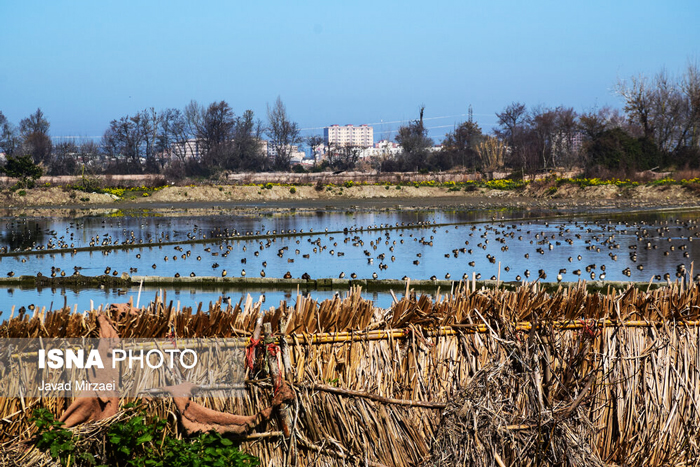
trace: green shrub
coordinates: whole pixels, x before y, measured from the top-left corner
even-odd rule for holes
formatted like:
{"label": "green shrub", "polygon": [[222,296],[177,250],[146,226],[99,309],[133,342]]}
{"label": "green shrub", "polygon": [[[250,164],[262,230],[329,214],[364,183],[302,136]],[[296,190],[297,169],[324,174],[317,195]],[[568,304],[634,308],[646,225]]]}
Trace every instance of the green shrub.
{"label": "green shrub", "polygon": [[43,169],[32,161],[32,157],[28,155],[18,157],[8,156],[4,167],[0,167],[0,173],[5,173],[8,177],[19,179],[17,183],[18,188],[32,188],[35,186],[35,182],[43,173]]}
{"label": "green shrub", "polygon": [[27,193],[26,190],[19,190],[18,193],[19,196],[26,196]]}
{"label": "green shrub", "polygon": [[296,193],[296,189],[295,187],[291,187],[289,191],[291,194],[295,194]]}
{"label": "green shrub", "polygon": [[353,181],[348,180],[343,183],[343,186],[346,188],[350,188],[354,185]]}
{"label": "green shrub", "polygon": [[72,437],[72,433],[63,427],[63,423],[56,420],[51,412],[46,409],[41,408],[34,410],[31,420],[35,424],[38,430],[33,440],[36,444],[36,447],[41,450],[48,450],[52,458],[58,460],[63,465],[68,465],[69,458],[74,457],[76,447]]}
{"label": "green shrub", "polygon": [[[240,451],[231,440],[215,432],[200,433],[191,439],[163,438],[163,432],[168,424],[167,419],[158,417],[148,417],[144,412],[138,412],[135,416],[113,423],[106,434],[106,458],[100,460],[102,465],[118,467],[222,467],[230,466],[253,467],[260,465],[258,459]],[[78,439],[73,437],[73,433],[63,427],[63,423],[56,421],[51,413],[45,409],[35,409],[32,419],[38,429],[34,439],[37,449],[48,450],[49,454],[63,466],[93,466],[97,464],[95,457],[87,452],[79,453]],[[134,404],[127,404],[124,408],[128,411],[134,408]]]}

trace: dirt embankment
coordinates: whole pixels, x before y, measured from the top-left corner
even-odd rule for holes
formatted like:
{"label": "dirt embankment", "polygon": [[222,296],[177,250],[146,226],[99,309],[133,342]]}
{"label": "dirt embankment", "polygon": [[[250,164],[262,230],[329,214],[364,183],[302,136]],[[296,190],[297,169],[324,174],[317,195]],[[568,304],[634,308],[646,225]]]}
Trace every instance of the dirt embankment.
{"label": "dirt embankment", "polygon": [[558,186],[553,184],[530,184],[522,191],[521,195],[537,199],[548,198],[558,200],[621,200],[656,201],[660,203],[666,202],[683,203],[690,201],[695,202],[700,201],[698,194],[680,185],[647,185],[629,186],[603,185],[582,187],[571,183],[564,183]]}
{"label": "dirt embankment", "polygon": [[0,203],[4,208],[56,207],[73,207],[77,208],[98,207],[123,209],[136,204],[143,206],[160,204],[197,205],[272,203],[276,202],[291,203],[298,200],[301,204],[317,202],[333,205],[372,199],[374,203],[407,201],[403,204],[417,203],[424,205],[432,200],[439,204],[469,204],[483,206],[509,204],[521,206],[531,203],[538,205],[548,204],[555,205],[570,204],[594,206],[598,203],[629,205],[660,206],[671,205],[684,206],[700,204],[700,196],[695,192],[679,185],[645,185],[630,187],[607,185],[583,187],[573,184],[552,185],[532,184],[521,190],[497,190],[481,188],[471,191],[449,189],[445,187],[378,185],[364,185],[323,187],[320,191],[313,186],[273,186],[269,189],[258,186],[225,185],[173,186],[153,191],[126,191],[122,197],[109,194],[84,192],[56,187],[44,187],[21,191],[1,190]]}

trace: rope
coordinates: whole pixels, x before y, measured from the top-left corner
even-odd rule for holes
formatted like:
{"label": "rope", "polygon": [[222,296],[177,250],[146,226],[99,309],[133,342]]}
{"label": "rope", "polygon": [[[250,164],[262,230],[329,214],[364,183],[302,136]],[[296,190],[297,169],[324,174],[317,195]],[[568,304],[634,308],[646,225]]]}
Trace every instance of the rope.
{"label": "rope", "polygon": [[256,350],[259,344],[260,344],[260,340],[258,338],[257,340],[251,337],[250,342],[246,347],[246,366],[253,372],[254,368],[256,356]]}

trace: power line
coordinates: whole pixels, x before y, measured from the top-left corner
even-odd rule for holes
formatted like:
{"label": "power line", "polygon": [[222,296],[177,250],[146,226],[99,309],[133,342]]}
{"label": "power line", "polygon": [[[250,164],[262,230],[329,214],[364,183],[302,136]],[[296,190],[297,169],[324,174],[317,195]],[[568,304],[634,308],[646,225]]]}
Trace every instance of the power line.
{"label": "power line", "polygon": [[[102,135],[62,135],[58,136],[51,136],[52,140],[66,139],[87,140],[91,140],[102,139]],[[431,117],[427,117],[422,120],[426,121],[450,118],[466,117],[469,114],[454,114],[456,115],[451,115]],[[383,121],[365,124],[371,126],[380,125],[384,125],[401,123],[402,124],[407,122],[407,120],[396,120],[392,121]],[[454,124],[450,125],[443,125],[430,127],[426,127],[427,130],[436,129],[454,127]],[[321,130],[327,128],[328,126],[322,127],[312,127],[299,129],[303,131]],[[375,131],[374,134],[394,133],[399,130],[385,130],[383,131]],[[471,114],[477,116],[484,116],[493,117],[493,114],[478,114]]]}
{"label": "power line", "polygon": [[[454,125],[441,125],[439,126],[425,127],[426,130],[430,130],[444,128],[454,128]],[[379,134],[390,133],[394,133],[398,132],[398,129],[394,129],[390,130],[378,131],[374,132],[375,135]]]}
{"label": "power line", "polygon": [[[424,121],[431,120],[443,119],[447,118],[466,117],[468,114],[457,114],[453,115],[430,117],[423,118]],[[365,124],[368,125],[380,125],[401,123],[405,123],[407,120],[403,120],[387,121],[383,121]],[[325,126],[323,127],[318,127],[302,128],[301,131],[319,130],[324,129],[329,127]],[[494,116],[491,114],[472,114],[478,116]]]}

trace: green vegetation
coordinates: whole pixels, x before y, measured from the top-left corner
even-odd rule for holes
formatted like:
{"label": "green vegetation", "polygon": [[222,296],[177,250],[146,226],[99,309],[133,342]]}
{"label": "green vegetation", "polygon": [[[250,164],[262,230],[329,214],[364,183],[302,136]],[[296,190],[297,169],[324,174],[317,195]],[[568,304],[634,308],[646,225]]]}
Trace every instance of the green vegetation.
{"label": "green vegetation", "polygon": [[105,438],[105,458],[101,459],[86,450],[86,440],[82,440],[56,420],[47,409],[35,409],[32,419],[38,430],[34,440],[38,449],[48,451],[52,458],[64,466],[163,467],[251,467],[260,465],[258,459],[242,452],[235,446],[233,441],[215,432],[201,433],[189,439],[179,439],[162,435],[168,424],[167,419],[156,417],[149,417],[133,404],[127,404],[125,409],[131,416],[122,421],[118,421],[109,426]]}
{"label": "green vegetation", "polygon": [[5,173],[8,177],[19,179],[13,188],[15,189],[24,188],[33,188],[35,185],[35,181],[42,176],[43,170],[40,166],[34,163],[30,155],[26,155],[18,157],[8,156],[7,161],[4,167],[0,167],[0,173]]}

